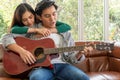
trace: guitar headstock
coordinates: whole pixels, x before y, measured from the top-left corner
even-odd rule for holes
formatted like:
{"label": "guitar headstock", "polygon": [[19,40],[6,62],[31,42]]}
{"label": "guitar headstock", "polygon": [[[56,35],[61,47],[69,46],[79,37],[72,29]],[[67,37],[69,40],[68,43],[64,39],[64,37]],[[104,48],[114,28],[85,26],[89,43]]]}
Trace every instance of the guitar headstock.
{"label": "guitar headstock", "polygon": [[107,51],[111,52],[114,48],[114,43],[99,43],[101,44],[96,44],[96,49],[101,51],[104,50],[102,51]]}

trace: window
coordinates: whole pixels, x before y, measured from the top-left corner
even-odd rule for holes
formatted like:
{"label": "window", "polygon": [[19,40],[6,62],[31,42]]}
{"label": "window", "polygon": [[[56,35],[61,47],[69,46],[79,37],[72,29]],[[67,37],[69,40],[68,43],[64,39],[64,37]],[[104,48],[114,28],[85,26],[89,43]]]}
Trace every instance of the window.
{"label": "window", "polygon": [[120,41],[120,1],[118,0],[109,0],[109,13],[110,25],[109,29],[110,33],[109,36],[109,40],[113,40]]}
{"label": "window", "polygon": [[103,32],[104,22],[104,18],[103,14],[104,16],[103,8],[104,10],[103,0],[84,0],[83,4],[84,6],[83,12],[84,11],[83,17],[83,21],[84,31],[83,36],[84,38],[82,39],[89,40],[103,40]]}
{"label": "window", "polygon": [[[72,27],[71,34],[72,32],[73,37],[76,41],[81,40],[106,40],[104,41],[113,40],[120,40],[120,33],[119,35],[120,29],[120,1],[118,0],[55,0],[58,6],[59,6],[58,15],[58,20],[64,22],[68,24]],[[18,0],[20,1],[12,0],[2,0],[0,3],[0,31],[0,36],[7,31],[3,32],[9,26],[11,22],[14,10],[18,4],[22,2],[26,2],[32,5],[33,9],[37,3],[42,0]]]}
{"label": "window", "polygon": [[0,38],[2,34],[3,35],[6,31],[7,33],[7,28],[8,28],[11,22],[13,14],[15,7],[23,0],[16,1],[18,0],[1,0],[0,3]]}
{"label": "window", "polygon": [[80,11],[78,18],[79,18],[78,24],[80,25],[79,28],[81,32],[79,35],[80,39],[78,40],[98,40],[111,41],[115,40],[119,41],[120,39],[120,33],[119,35],[120,29],[120,21],[119,23],[120,19],[120,9],[119,11],[120,7],[120,1],[114,0],[88,0],[90,1],[86,0],[79,0],[80,5],[79,8],[78,12]]}

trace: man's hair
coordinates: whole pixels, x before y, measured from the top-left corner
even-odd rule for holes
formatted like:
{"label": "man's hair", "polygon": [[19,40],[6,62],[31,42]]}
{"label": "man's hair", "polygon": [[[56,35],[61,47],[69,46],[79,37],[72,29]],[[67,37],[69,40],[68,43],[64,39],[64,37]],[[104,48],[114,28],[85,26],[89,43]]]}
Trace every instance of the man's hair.
{"label": "man's hair", "polygon": [[41,15],[44,9],[45,10],[47,8],[52,7],[50,6],[54,6],[57,11],[58,7],[55,3],[54,1],[48,0],[43,0],[37,4],[35,9],[35,13],[40,16],[41,16]]}

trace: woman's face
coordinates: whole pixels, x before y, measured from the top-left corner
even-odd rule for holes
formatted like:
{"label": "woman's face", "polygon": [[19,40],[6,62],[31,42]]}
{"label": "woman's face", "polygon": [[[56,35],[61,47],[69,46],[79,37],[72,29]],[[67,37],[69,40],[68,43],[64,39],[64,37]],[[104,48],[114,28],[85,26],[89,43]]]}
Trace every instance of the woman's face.
{"label": "woman's face", "polygon": [[34,16],[31,12],[27,11],[22,15],[22,23],[26,26],[30,27],[34,25],[35,21],[35,20]]}
{"label": "woman's face", "polygon": [[47,27],[48,28],[52,28],[56,27],[57,16],[57,12],[54,6],[52,6],[44,10],[43,11],[41,16],[40,17],[41,22],[42,21],[43,26]]}

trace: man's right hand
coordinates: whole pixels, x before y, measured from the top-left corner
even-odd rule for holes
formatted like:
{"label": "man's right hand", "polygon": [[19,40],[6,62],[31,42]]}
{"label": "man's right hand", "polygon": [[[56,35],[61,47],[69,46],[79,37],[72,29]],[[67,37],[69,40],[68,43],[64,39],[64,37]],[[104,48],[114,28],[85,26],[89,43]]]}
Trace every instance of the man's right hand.
{"label": "man's right hand", "polygon": [[23,61],[27,64],[34,64],[36,60],[32,53],[24,49],[20,52],[22,53],[19,53],[21,58],[22,58]]}

